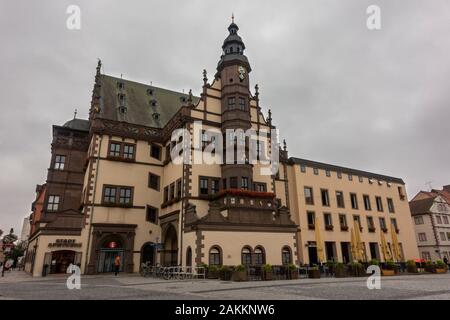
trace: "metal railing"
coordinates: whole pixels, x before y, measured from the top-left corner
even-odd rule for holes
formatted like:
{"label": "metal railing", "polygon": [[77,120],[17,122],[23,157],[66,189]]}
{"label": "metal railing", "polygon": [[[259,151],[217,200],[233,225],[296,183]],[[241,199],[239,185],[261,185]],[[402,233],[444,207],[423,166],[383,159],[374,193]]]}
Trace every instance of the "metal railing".
{"label": "metal railing", "polygon": [[206,271],[204,267],[198,267],[184,266],[186,267],[178,266],[153,266],[146,263],[142,263],[140,272],[143,277],[147,277],[160,278],[167,280],[173,279],[176,280],[202,279],[206,279]]}

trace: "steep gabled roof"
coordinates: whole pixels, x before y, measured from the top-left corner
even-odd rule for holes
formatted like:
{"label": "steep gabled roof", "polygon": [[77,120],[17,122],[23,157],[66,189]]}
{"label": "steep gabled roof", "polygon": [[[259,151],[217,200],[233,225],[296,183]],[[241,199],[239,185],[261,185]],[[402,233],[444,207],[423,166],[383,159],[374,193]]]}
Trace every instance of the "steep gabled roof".
{"label": "steep gabled roof", "polygon": [[430,209],[432,206],[436,197],[432,197],[424,199],[412,201],[409,203],[410,209],[412,215],[423,214],[429,213]]}
{"label": "steep gabled roof", "polygon": [[[102,74],[100,77],[100,111],[97,117],[117,121],[122,121],[134,124],[157,128],[163,128],[176,112],[183,106],[188,104],[189,95],[184,93],[177,92],[145,84]],[[124,113],[121,111],[119,97],[122,93],[125,107]],[[192,103],[196,105],[200,98],[192,96]]]}

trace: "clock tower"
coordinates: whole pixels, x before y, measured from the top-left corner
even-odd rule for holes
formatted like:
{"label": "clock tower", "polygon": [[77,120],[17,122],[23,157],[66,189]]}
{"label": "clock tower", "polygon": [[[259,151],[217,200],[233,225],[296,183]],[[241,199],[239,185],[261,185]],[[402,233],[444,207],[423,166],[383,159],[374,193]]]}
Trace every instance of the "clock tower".
{"label": "clock tower", "polygon": [[[251,68],[248,60],[244,53],[245,47],[241,37],[238,34],[239,27],[234,23],[234,18],[228,29],[229,33],[222,46],[223,52],[217,67],[216,78],[221,78],[221,88],[222,94],[221,98],[222,132],[224,136],[224,142],[231,137],[236,140],[232,147],[225,146],[224,165],[222,165],[222,185],[224,189],[242,189],[253,190],[253,166],[248,163],[249,145],[249,139],[240,133],[232,134],[226,131],[240,129],[245,131],[251,127],[251,123],[250,100],[252,99],[249,88],[249,75]],[[234,145],[245,143],[245,159],[242,159],[239,164],[237,149]],[[227,155],[234,154],[234,160],[231,164],[227,159]]]}

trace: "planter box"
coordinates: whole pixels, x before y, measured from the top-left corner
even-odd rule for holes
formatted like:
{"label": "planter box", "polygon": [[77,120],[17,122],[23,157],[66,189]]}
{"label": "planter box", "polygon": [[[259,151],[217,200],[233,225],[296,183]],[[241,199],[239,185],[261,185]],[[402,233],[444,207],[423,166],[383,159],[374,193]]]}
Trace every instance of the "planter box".
{"label": "planter box", "polygon": [[407,266],[407,272],[410,273],[418,273],[418,270],[416,266]]}
{"label": "planter box", "polygon": [[233,281],[248,281],[247,271],[234,271],[232,277]]}
{"label": "planter box", "polygon": [[440,274],[442,274],[447,273],[447,269],[445,268],[435,268],[435,273]]}
{"label": "planter box", "polygon": [[298,270],[290,270],[289,269],[288,274],[289,279],[294,280],[294,279],[298,279],[299,277],[299,275]]}
{"label": "planter box", "polygon": [[271,271],[263,271],[263,280],[270,281],[268,280],[273,280],[273,272]]}
{"label": "planter box", "polygon": [[382,275],[385,276],[394,276],[395,274],[395,270],[382,269]]}
{"label": "planter box", "polygon": [[219,274],[219,279],[225,281],[230,281],[232,277],[232,271],[220,271]]}
{"label": "planter box", "polygon": [[312,278],[316,279],[320,278],[320,270],[308,270],[308,278]]}
{"label": "planter box", "polygon": [[347,276],[346,273],[347,272],[343,269],[336,269],[335,272],[335,277],[338,278],[343,278]]}

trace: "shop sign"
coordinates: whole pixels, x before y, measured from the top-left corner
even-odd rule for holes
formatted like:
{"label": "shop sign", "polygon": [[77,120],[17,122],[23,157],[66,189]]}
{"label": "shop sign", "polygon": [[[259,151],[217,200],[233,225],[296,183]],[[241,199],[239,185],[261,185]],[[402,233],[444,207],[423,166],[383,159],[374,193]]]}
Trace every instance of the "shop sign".
{"label": "shop sign", "polygon": [[56,239],[55,242],[51,243],[49,243],[48,247],[81,247],[82,245],[82,243],[77,243],[75,239]]}

